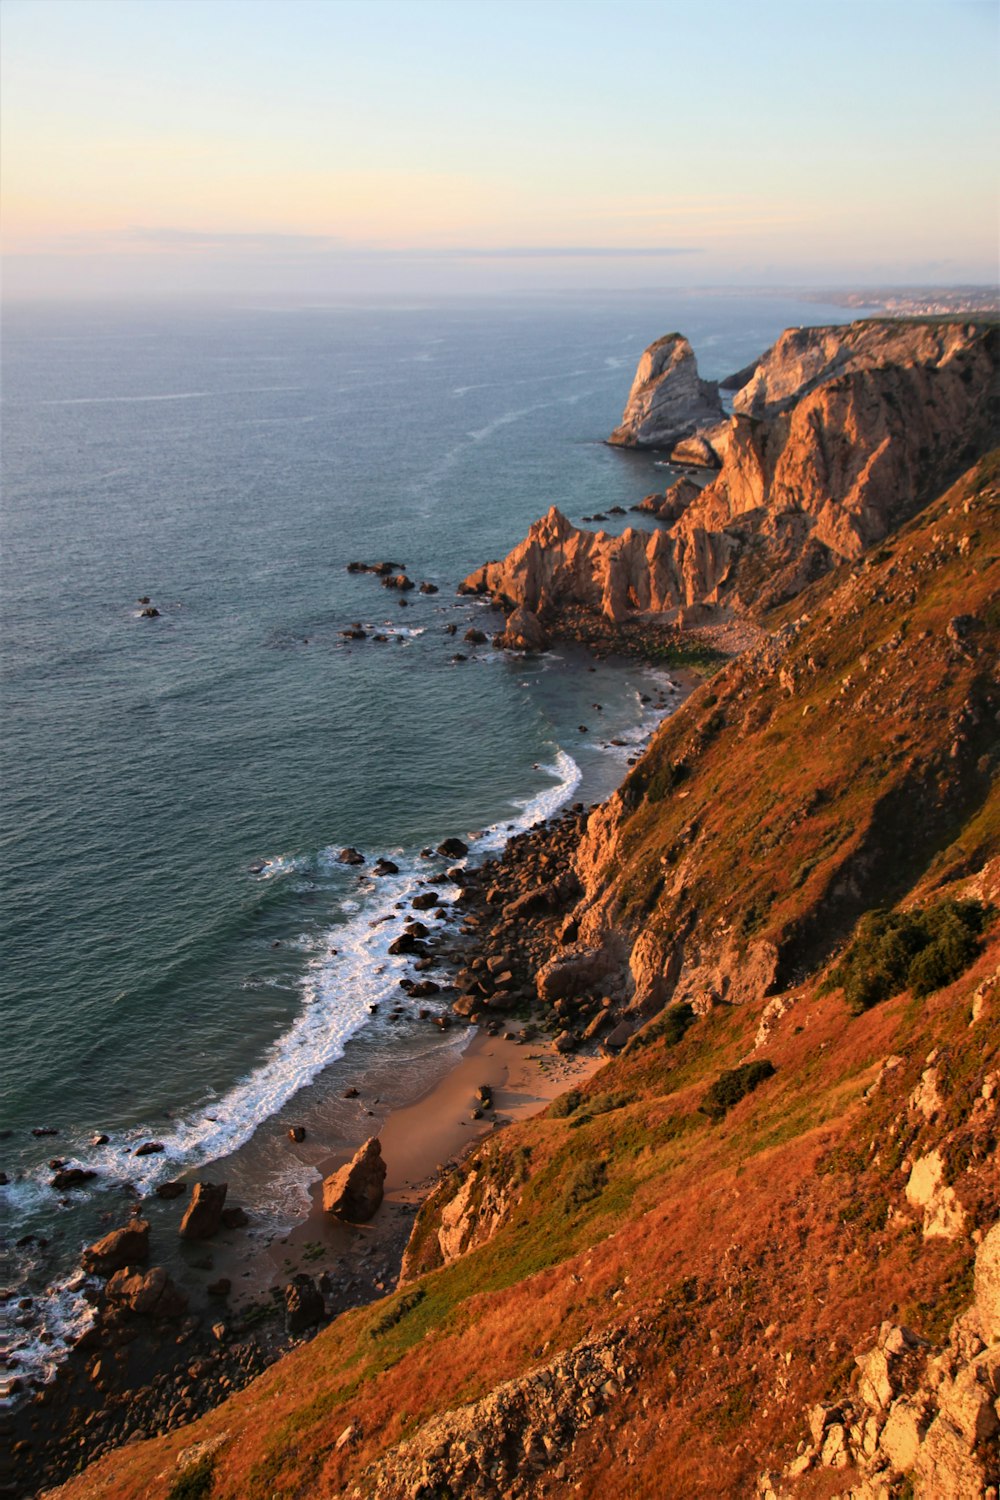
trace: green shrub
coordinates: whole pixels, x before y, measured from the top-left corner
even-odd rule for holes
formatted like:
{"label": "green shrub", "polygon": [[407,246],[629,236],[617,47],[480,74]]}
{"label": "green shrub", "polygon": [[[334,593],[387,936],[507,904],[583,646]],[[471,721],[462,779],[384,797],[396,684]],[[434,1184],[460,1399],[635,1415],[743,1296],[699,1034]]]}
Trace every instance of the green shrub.
{"label": "green shrub", "polygon": [[775,1073],[774,1065],[768,1060],[762,1059],[722,1073],[708,1089],[699,1107],[701,1111],[717,1122],[737,1103]]}
{"label": "green shrub", "polygon": [[579,1163],[574,1169],[568,1180],[563,1201],[564,1210],[569,1214],[600,1195],[606,1183],[607,1173],[606,1162],[592,1160]]}
{"label": "green shrub", "polygon": [[693,1007],[687,1002],[682,1002],[664,1009],[633,1038],[629,1045],[629,1050],[645,1046],[662,1038],[667,1048],[678,1044],[696,1019]]}
{"label": "green shrub", "polygon": [[167,1500],[206,1500],[211,1493],[214,1481],[215,1454],[206,1454],[194,1463],[185,1468],[171,1486],[167,1494]]}
{"label": "green shrub", "polygon": [[850,1012],[857,1015],[907,988],[919,999],[953,981],[972,961],[981,949],[980,936],[986,923],[987,909],[977,901],[946,900],[927,907],[903,911],[877,910],[867,913],[858,924],[851,946],[829,976],[826,987],[842,986]]}
{"label": "green shrub", "polygon": [[583,1101],[583,1096],[579,1090],[571,1089],[557,1097],[548,1107],[547,1113],[549,1118],[565,1118],[574,1113]]}
{"label": "green shrub", "polygon": [[410,1312],[423,1301],[426,1294],[423,1288],[417,1288],[404,1294],[369,1328],[369,1336],[374,1340],[392,1329]]}

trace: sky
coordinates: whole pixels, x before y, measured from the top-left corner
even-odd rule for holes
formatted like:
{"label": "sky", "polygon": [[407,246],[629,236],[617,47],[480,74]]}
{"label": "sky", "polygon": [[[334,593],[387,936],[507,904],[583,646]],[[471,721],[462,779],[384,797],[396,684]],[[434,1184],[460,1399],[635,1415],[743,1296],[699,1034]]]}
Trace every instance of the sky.
{"label": "sky", "polygon": [[992,0],[510,0],[1,0],[0,142],[6,297],[256,295],[295,299],[349,294],[752,285],[864,286],[987,283],[997,280],[1000,6]]}

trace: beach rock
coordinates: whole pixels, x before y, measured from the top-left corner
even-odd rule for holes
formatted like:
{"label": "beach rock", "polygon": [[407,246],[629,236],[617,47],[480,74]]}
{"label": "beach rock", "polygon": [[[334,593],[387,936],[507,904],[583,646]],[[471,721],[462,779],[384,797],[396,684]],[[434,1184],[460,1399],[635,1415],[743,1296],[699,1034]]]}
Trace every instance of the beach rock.
{"label": "beach rock", "polygon": [[416,910],[428,910],[435,907],[439,904],[440,898],[437,892],[430,891],[418,894],[411,901],[411,907]]}
{"label": "beach rock", "polygon": [[104,1133],[97,1133],[91,1139],[90,1146],[101,1146],[109,1143],[109,1136]]}
{"label": "beach rock", "polygon": [[288,1135],[289,1139],[296,1143],[302,1142],[306,1136],[306,1128],[302,1125],[294,1125],[288,1129]]}
{"label": "beach rock", "polygon": [[379,858],[375,863],[372,869],[372,874],[377,877],[381,877],[393,875],[399,873],[399,866],[392,860],[385,858]]}
{"label": "beach rock", "polygon": [[363,865],[365,862],[364,856],[357,849],[352,846],[348,846],[340,851],[337,857],[338,862],[354,866]]}
{"label": "beach rock", "polygon": [[657,340],[646,349],[641,357],[620,424],[607,440],[615,446],[669,448],[701,426],[715,425],[724,415],[716,384],[699,379],[696,358],[687,339],[675,332]]}
{"label": "beach rock", "polygon": [[549,649],[549,638],[537,615],[527,608],[517,607],[509,615],[504,630],[495,636],[493,644],[496,648],[526,653],[543,652]]}
{"label": "beach rock", "polygon": [[405,930],[397,936],[389,945],[387,950],[390,955],[395,956],[409,954],[419,950],[419,945],[414,933]]}
{"label": "beach rock", "polygon": [[245,1227],[250,1221],[246,1211],[239,1205],[223,1208],[221,1216],[222,1226],[228,1230]]}
{"label": "beach rock", "polygon": [[378,1137],[372,1137],[362,1146],[349,1163],[323,1181],[323,1210],[351,1222],[365,1222],[372,1218],[382,1201],[386,1167],[381,1155],[381,1145]]}
{"label": "beach rock", "polygon": [[484,644],[487,640],[486,634],[481,630],[475,627],[470,627],[464,634],[463,639],[472,644]]}
{"label": "beach rock", "polygon": [[426,581],[422,581],[419,587],[419,593],[426,595],[432,595],[439,592],[438,586]]}
{"label": "beach rock", "polygon": [[382,577],[382,587],[404,591],[412,590],[415,586],[413,582],[403,571],[399,573],[387,575]]}
{"label": "beach rock", "polygon": [[183,1239],[194,1240],[208,1239],[218,1232],[223,1222],[223,1209],[228,1187],[225,1183],[217,1185],[207,1181],[199,1181],[194,1184],[192,1197],[179,1226],[179,1234]]}
{"label": "beach rock", "polygon": [[54,1189],[62,1191],[83,1186],[97,1176],[96,1170],[71,1167],[57,1170],[51,1180],[50,1184]]}
{"label": "beach rock", "polygon": [[320,1322],[325,1315],[325,1306],[322,1293],[310,1276],[300,1273],[284,1288],[285,1322],[286,1332],[291,1335],[297,1335]]}
{"label": "beach rock", "polygon": [[447,838],[437,846],[437,854],[445,858],[461,858],[468,854],[468,847],[460,838]]}
{"label": "beach rock", "polygon": [[140,618],[155,618],[160,617],[160,611],[152,604],[141,609],[139,613]]}
{"label": "beach rock", "polygon": [[157,1185],[155,1189],[156,1196],[164,1200],[172,1200],[184,1195],[187,1190],[186,1184],[178,1181],[168,1181]]}
{"label": "beach rock", "polygon": [[124,1268],[116,1272],[107,1283],[106,1294],[109,1304],[137,1317],[175,1319],[184,1316],[188,1306],[188,1297],[172,1280],[165,1268],[158,1266],[144,1272]]}
{"label": "beach rock", "polygon": [[155,1141],[149,1141],[144,1143],[134,1151],[135,1157],[145,1157],[154,1154],[161,1154],[165,1149],[163,1143]]}
{"label": "beach rock", "polygon": [[108,1276],[125,1267],[148,1263],[150,1250],[149,1245],[150,1226],[147,1220],[135,1217],[126,1225],[110,1232],[83,1251],[81,1258],[82,1269],[91,1275]]}

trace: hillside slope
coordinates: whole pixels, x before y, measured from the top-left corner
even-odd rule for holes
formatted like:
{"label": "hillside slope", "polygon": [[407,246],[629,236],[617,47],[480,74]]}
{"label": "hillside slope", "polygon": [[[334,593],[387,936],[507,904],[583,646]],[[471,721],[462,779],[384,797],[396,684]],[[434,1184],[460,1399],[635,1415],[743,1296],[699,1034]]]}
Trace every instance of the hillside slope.
{"label": "hillside slope", "polygon": [[[1000,1177],[996,1170],[1000,1088],[1000,813],[996,665],[1000,649],[1000,454],[991,455],[860,564],[845,564],[799,599],[770,644],[726,667],[665,724],[619,793],[589,818],[575,857],[582,890],[552,953],[598,979],[635,1032],[619,1056],[545,1115],[494,1134],[424,1205],[410,1247],[407,1284],[375,1305],[349,1313],[192,1427],[112,1453],[57,1493],[66,1497],[415,1497],[747,1495],[969,1496],[996,1484],[1000,1372]],[[830,969],[863,913],[884,906],[897,914],[863,930],[839,969]],[[558,1003],[565,1025],[591,997],[568,988]],[[889,991],[857,988],[865,963]]]}

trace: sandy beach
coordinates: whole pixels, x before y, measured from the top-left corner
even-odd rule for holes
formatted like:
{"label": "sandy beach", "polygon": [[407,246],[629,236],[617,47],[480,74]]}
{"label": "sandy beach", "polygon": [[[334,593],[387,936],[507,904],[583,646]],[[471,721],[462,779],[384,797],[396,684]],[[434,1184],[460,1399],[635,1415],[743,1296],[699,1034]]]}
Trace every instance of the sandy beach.
{"label": "sandy beach", "polygon": [[[368,1225],[347,1225],[322,1211],[322,1179],[351,1158],[345,1150],[319,1159],[310,1212],[288,1232],[265,1245],[246,1237],[231,1237],[231,1243],[215,1250],[213,1272],[233,1282],[232,1309],[236,1314],[297,1274],[327,1275],[327,1299],[336,1309],[391,1291],[417,1209],[437,1182],[442,1169],[453,1164],[486,1135],[536,1113],[564,1091],[590,1076],[602,1063],[596,1054],[558,1054],[548,1036],[522,1041],[516,1024],[497,1036],[476,1028],[455,1064],[418,1098],[392,1109],[377,1131],[387,1169],[384,1203]],[[474,1119],[477,1089],[485,1085],[492,1091],[493,1106]]]}

